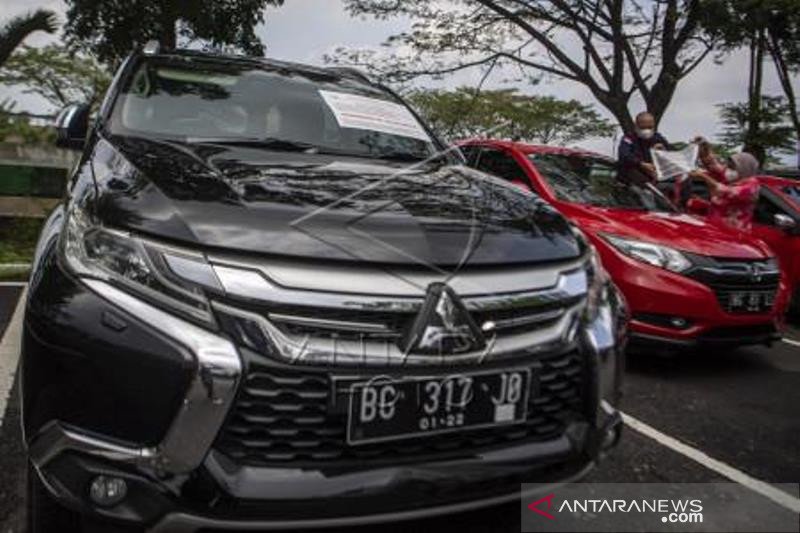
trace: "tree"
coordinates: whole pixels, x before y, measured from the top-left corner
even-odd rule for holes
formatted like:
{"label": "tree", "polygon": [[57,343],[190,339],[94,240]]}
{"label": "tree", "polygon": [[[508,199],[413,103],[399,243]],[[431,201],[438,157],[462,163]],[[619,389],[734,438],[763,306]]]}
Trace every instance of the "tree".
{"label": "tree", "polygon": [[52,144],[55,140],[55,132],[53,128],[30,125],[29,117],[24,114],[13,112],[16,105],[9,97],[0,101],[0,142],[16,141],[26,144],[36,144],[43,145]]}
{"label": "tree", "polygon": [[613,135],[613,126],[599,115],[593,107],[574,100],[566,101],[547,96],[531,96],[518,94],[516,90],[499,90],[476,93],[473,89],[463,87],[453,91],[433,90],[415,90],[408,95],[410,101],[437,131],[446,137],[455,139],[489,135],[496,137],[546,144],[570,144],[587,138]]}
{"label": "tree", "polygon": [[748,47],[750,55],[746,131],[743,141],[746,150],[763,157],[771,146],[762,146],[759,142],[770,137],[770,133],[761,131],[760,117],[769,118],[776,110],[775,106],[762,113],[764,64],[769,57],[776,68],[786,101],[780,107],[791,120],[796,137],[800,138],[800,121],[792,79],[800,70],[800,11],[795,0],[724,0],[717,3],[717,9],[713,16],[706,19],[704,23],[708,31],[719,36],[722,47],[728,51]]}
{"label": "tree", "polygon": [[[392,35],[384,44],[391,47],[393,53],[384,57],[378,51],[340,48],[327,58],[332,62],[355,64],[388,81],[408,81],[421,76],[440,76],[468,68],[481,67],[487,72],[498,66],[515,66],[524,78],[533,81],[545,74],[568,80],[585,86],[627,131],[633,129],[633,115],[629,109],[631,97],[637,93],[659,122],[667,109],[680,81],[696,69],[713,49],[713,40],[707,38],[701,23],[706,15],[705,4],[717,0],[660,0],[644,3],[636,0],[443,0],[436,2],[421,0],[344,0],[352,15],[382,18],[405,16],[413,21],[412,31]],[[410,51],[398,54],[397,49]]]}
{"label": "tree", "polygon": [[0,31],[0,66],[2,66],[15,50],[27,36],[36,31],[43,31],[49,33],[56,32],[57,26],[55,14],[50,11],[44,10],[39,10],[29,14],[13,18],[4,24]]}
{"label": "tree", "polygon": [[54,106],[60,108],[72,103],[93,103],[103,95],[111,80],[109,73],[93,59],[83,54],[74,54],[61,45],[54,44],[40,48],[24,47],[13,54],[0,70],[0,83],[8,85],[19,85],[24,86],[23,92],[41,96]]}
{"label": "tree", "polygon": [[221,1],[187,0],[136,0],[132,1],[106,0],[65,0],[68,6],[65,37],[72,46],[91,50],[101,61],[115,65],[134,48],[156,39],[166,48],[175,49],[178,37],[207,41],[214,45],[232,45],[250,54],[263,55],[263,45],[254,32],[254,27],[264,21],[264,9],[269,5],[281,5],[284,0],[231,0]]}
{"label": "tree", "polygon": [[[724,130],[718,137],[723,146],[729,151],[733,151],[739,147],[744,146],[746,151],[753,153],[763,164],[772,160],[779,153],[792,153],[796,140],[794,129],[788,121],[788,106],[784,98],[771,96],[762,96],[758,109],[758,116],[753,116],[751,102],[739,103],[729,103],[720,105],[720,115]],[[750,127],[753,119],[760,125],[755,129]],[[759,151],[752,151],[755,147]]]}

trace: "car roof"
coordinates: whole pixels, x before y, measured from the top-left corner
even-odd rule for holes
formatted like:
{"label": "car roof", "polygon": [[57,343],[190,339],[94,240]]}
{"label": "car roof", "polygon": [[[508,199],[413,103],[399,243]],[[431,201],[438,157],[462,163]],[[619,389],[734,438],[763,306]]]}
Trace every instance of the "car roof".
{"label": "car roof", "polygon": [[546,145],[532,144],[514,141],[474,138],[458,142],[459,145],[477,145],[516,150],[524,154],[555,154],[571,156],[578,156],[599,158],[609,160],[613,159],[607,156],[586,150],[577,148],[562,147]]}
{"label": "car roof", "polygon": [[368,76],[355,68],[345,67],[321,67],[271,58],[220,52],[183,49],[175,49],[152,54],[140,53],[144,58],[165,59],[192,59],[214,61],[222,63],[237,64],[253,66],[261,66],[271,70],[280,70],[298,73],[350,79],[374,86],[376,85]]}

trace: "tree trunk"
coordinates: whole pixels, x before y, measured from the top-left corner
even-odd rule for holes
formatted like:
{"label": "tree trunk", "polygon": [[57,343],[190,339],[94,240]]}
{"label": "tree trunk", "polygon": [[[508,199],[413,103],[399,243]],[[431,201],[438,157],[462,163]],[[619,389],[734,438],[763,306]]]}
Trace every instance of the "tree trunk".
{"label": "tree trunk", "polygon": [[797,165],[800,169],[800,117],[798,111],[794,89],[792,84],[791,73],[786,62],[783,52],[780,47],[780,43],[773,33],[769,31],[769,50],[776,68],[778,75],[780,81],[786,97],[790,113],[790,117],[794,128],[797,144]]}
{"label": "tree trunk", "polygon": [[161,19],[161,34],[159,40],[161,46],[166,49],[171,50],[175,50],[177,43],[177,37],[176,28],[177,16],[175,8],[172,2],[163,2],[163,11]]}
{"label": "tree trunk", "polygon": [[753,36],[750,49],[750,69],[748,89],[748,123],[745,137],[744,150],[754,155],[763,166],[766,158],[766,151],[760,140],[763,73],[763,61],[765,44],[764,29],[759,29]]}
{"label": "tree trunk", "polygon": [[632,133],[635,128],[634,119],[628,107],[628,99],[623,96],[618,96],[602,91],[591,91],[600,104],[608,110],[615,118],[625,134]]}
{"label": "tree trunk", "polygon": [[0,66],[5,63],[12,53],[22,42],[28,35],[36,31],[43,31],[49,33],[53,33],[57,27],[55,16],[52,12],[44,10],[39,10],[34,13],[14,18],[0,29]]}

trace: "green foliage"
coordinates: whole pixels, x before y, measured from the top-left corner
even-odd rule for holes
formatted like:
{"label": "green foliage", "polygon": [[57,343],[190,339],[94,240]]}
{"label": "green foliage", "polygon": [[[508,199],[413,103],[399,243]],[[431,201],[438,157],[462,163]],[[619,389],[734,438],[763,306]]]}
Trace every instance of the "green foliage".
{"label": "green foliage", "polygon": [[800,65],[800,11],[797,0],[706,0],[706,15],[702,23],[712,35],[720,38],[720,45],[731,50],[749,44],[755,33],[766,30],[782,42],[782,48],[788,60],[796,66]]}
{"label": "green foliage", "polygon": [[8,85],[20,85],[24,87],[23,92],[40,96],[59,109],[71,103],[91,103],[101,98],[112,78],[106,69],[89,56],[69,51],[65,46],[53,44],[41,48],[23,47],[14,53],[0,70],[0,83]]}
{"label": "green foliage", "polygon": [[0,263],[26,263],[32,261],[38,237],[45,219],[25,218],[14,218],[0,217]]}
{"label": "green foliage", "polygon": [[32,13],[12,18],[4,24],[0,30],[0,65],[3,65],[17,47],[27,36],[36,31],[43,31],[49,33],[54,33],[57,28],[56,16],[53,12],[45,10],[38,10]]}
{"label": "green foliage", "polygon": [[700,65],[714,48],[714,38],[708,38],[701,21],[706,17],[706,3],[719,0],[663,0],[642,2],[638,0],[593,1],[575,0],[344,0],[344,5],[353,16],[381,19],[399,18],[410,23],[410,29],[387,37],[382,48],[338,48],[325,58],[330,62],[359,67],[385,81],[406,82],[423,77],[439,78],[464,69],[481,69],[486,77],[496,69],[525,83],[535,84],[548,75],[580,84],[615,117],[622,128],[629,132],[635,126],[630,105],[632,97],[639,96],[658,123],[666,111],[680,82]]}
{"label": "green foliage", "polygon": [[723,126],[723,131],[718,137],[722,145],[730,151],[742,146],[765,162],[775,161],[777,155],[783,153],[794,153],[796,142],[795,132],[788,120],[788,113],[787,104],[784,98],[772,96],[762,96],[759,114],[756,119],[760,125],[754,133],[748,133],[750,120],[751,110],[748,103],[728,103],[718,106],[720,110],[720,119]]}
{"label": "green foliage", "polygon": [[268,5],[281,5],[284,0],[234,0],[216,1],[194,0],[138,0],[131,2],[100,0],[67,0],[67,22],[65,26],[65,37],[72,47],[90,49],[102,62],[116,64],[134,48],[155,39],[168,48],[174,48],[178,37],[193,40],[207,41],[213,45],[232,45],[250,54],[263,55],[263,45],[253,29],[264,20],[263,12]]}
{"label": "green foliage", "polygon": [[0,101],[0,142],[11,140],[28,144],[53,144],[55,140],[55,132],[53,128],[50,128],[31,125],[27,119],[14,114],[13,109],[16,104],[9,99]]}
{"label": "green foliage", "polygon": [[502,90],[484,91],[477,94],[471,88],[463,87],[453,91],[431,90],[420,90],[412,92],[409,96],[410,101],[441,135],[453,139],[484,136],[548,144],[570,144],[587,138],[613,135],[614,128],[608,121],[601,117],[593,107],[574,100],[566,101],[547,96],[533,96],[518,94],[516,90]]}

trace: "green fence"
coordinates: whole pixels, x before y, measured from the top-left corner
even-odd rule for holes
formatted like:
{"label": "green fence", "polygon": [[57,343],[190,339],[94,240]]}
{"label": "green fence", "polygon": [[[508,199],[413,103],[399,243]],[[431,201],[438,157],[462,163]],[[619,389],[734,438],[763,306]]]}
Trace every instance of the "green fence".
{"label": "green fence", "polygon": [[0,143],[0,217],[7,226],[10,218],[44,218],[64,195],[67,175],[77,160],[77,153],[56,148],[52,146],[33,146],[9,143]]}
{"label": "green fence", "polygon": [[45,198],[60,198],[64,192],[67,172],[65,168],[30,166],[0,162],[0,196],[34,197]]}

